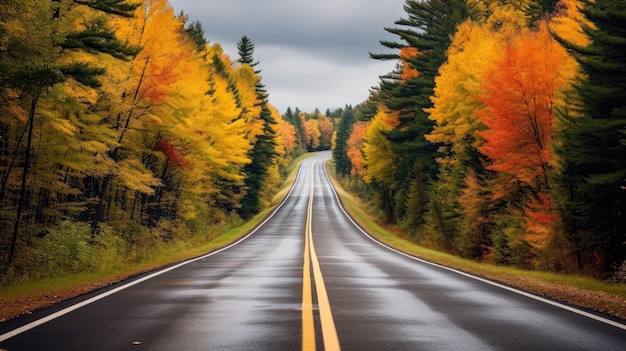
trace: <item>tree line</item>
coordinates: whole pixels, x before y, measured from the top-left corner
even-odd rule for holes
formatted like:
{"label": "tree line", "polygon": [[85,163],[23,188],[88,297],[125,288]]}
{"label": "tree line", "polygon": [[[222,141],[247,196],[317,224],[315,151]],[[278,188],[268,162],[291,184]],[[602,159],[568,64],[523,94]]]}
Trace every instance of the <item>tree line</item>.
{"label": "tree line", "polygon": [[404,7],[407,15],[385,30],[397,37],[397,41],[381,41],[389,53],[370,54],[373,59],[398,61],[397,68],[383,77],[364,103],[343,112],[338,123],[334,158],[337,172],[365,197],[385,222],[398,226],[418,243],[481,261],[606,277],[623,268],[626,256],[626,85],[624,81],[626,42],[626,1],[594,0],[521,0],[509,1],[437,0],[421,1],[407,0]]}
{"label": "tree line", "polygon": [[213,227],[238,223],[261,211],[269,202],[291,160],[305,151],[330,148],[333,125],[321,112],[313,116],[289,110],[285,118],[271,105],[254,56],[254,43],[245,35],[237,44],[239,58],[233,59],[216,43],[209,43],[200,22],[189,23],[184,13],[176,15],[167,0],[47,0],[0,0],[0,270],[3,280],[12,281],[45,275],[98,269],[101,265],[143,260],[143,254],[165,245],[207,235]]}

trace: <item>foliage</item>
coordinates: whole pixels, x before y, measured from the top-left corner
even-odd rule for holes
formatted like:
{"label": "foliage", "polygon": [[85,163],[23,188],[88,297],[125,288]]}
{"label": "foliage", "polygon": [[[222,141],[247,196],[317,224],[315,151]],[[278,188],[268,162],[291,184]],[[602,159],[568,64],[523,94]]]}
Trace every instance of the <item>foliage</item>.
{"label": "foliage", "polygon": [[[619,77],[623,77],[623,2],[562,0],[556,1],[517,0],[513,1],[406,1],[407,17],[396,22],[399,28],[387,28],[401,42],[383,41],[382,45],[396,53],[371,54],[372,58],[398,61],[396,70],[382,77],[379,86],[372,89],[369,99],[355,109],[355,115],[339,121],[342,130],[352,130],[348,137],[342,135],[334,157],[340,174],[351,178],[350,184],[357,185],[365,200],[384,214],[386,221],[397,224],[418,243],[476,259],[531,268],[544,268],[602,275],[609,274],[624,262],[624,201],[626,174],[624,159],[624,89]],[[382,124],[383,116],[396,118],[396,124]],[[342,157],[351,160],[351,173],[347,173]],[[386,109],[375,108],[382,102]]]}
{"label": "foliage", "polygon": [[[415,178],[425,183],[416,187],[425,189],[427,184],[436,178],[437,145],[426,140],[425,136],[433,130],[433,124],[426,111],[432,107],[431,97],[435,86],[435,77],[440,67],[445,62],[445,53],[450,43],[450,39],[457,25],[468,17],[469,9],[465,0],[415,1],[407,0],[405,6],[408,17],[396,21],[397,28],[384,28],[390,33],[398,36],[401,42],[381,41],[382,45],[390,49],[399,49],[399,54],[371,54],[371,58],[384,60],[399,59],[401,64],[399,69],[383,81],[380,88],[385,106],[397,117],[398,123],[394,128],[386,132],[385,137],[389,140],[396,163],[393,182],[381,189],[384,193],[391,192],[388,196],[394,201],[388,207],[393,209],[395,218],[403,218],[407,216],[423,216],[424,212],[415,214],[410,212],[416,210],[407,207],[406,196],[410,187],[415,187]],[[422,173],[415,175],[416,170]]]}
{"label": "foliage", "polygon": [[626,32],[623,24],[626,19],[626,4],[622,1],[581,1],[583,6],[581,11],[586,21],[580,25],[589,42],[581,43],[569,38],[560,37],[561,42],[572,51],[585,76],[576,80],[574,89],[570,95],[571,102],[560,110],[561,123],[558,134],[560,142],[556,150],[559,160],[559,171],[556,175],[558,207],[569,241],[574,244],[579,269],[607,271],[619,267],[626,258],[626,216],[626,137],[626,86],[623,78],[626,65],[623,54],[626,47]]}
{"label": "foliage", "polygon": [[[62,273],[83,272],[147,258],[154,249],[205,237],[209,228],[240,221],[236,214],[248,194],[258,194],[266,198],[276,191],[282,170],[287,167],[300,144],[296,131],[270,104],[253,62],[232,62],[217,43],[209,46],[200,23],[186,24],[186,15],[175,16],[167,0],[122,1],[18,1],[0,1],[0,274],[8,281]],[[253,46],[249,40],[242,46],[244,60],[251,58]],[[326,124],[323,130],[327,143],[333,127]]]}

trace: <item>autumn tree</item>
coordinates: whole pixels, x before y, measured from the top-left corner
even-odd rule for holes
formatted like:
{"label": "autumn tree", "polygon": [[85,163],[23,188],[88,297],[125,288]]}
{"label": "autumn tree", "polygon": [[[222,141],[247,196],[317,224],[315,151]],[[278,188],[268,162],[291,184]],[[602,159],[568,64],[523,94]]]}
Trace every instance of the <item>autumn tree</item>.
{"label": "autumn tree", "polygon": [[333,145],[333,140],[334,128],[332,123],[329,118],[325,115],[321,115],[318,119],[318,125],[320,136],[320,141],[319,150],[330,150]]}
{"label": "autumn tree", "polygon": [[444,242],[455,247],[456,251],[466,256],[481,259],[492,254],[489,245],[494,224],[494,201],[488,196],[490,187],[487,183],[492,176],[490,171],[485,169],[486,159],[477,149],[483,145],[483,139],[477,132],[486,128],[474,112],[484,108],[484,103],[478,98],[483,92],[482,85],[484,76],[494,65],[494,61],[500,58],[503,43],[515,41],[518,34],[527,26],[527,16],[520,8],[510,5],[503,6],[494,1],[491,6],[482,9],[476,17],[459,25],[447,53],[447,61],[440,69],[432,99],[434,106],[427,110],[435,124],[433,131],[425,137],[428,141],[438,144],[440,156],[436,159],[439,166],[438,178],[432,187],[433,198],[437,201],[440,223],[433,226],[430,231],[444,230],[438,235],[445,238]]}
{"label": "autumn tree", "polygon": [[479,133],[486,141],[478,149],[490,159],[489,169],[507,174],[526,189],[525,194],[527,198],[525,206],[528,234],[526,238],[534,247],[541,249],[548,245],[551,228],[555,219],[553,201],[547,196],[552,188],[551,176],[553,163],[552,144],[555,121],[555,108],[559,101],[558,93],[565,89],[574,75],[575,65],[566,52],[550,35],[545,25],[541,25],[538,29],[525,31],[513,43],[506,45],[502,56],[484,78],[482,86],[485,92],[479,99],[486,105],[486,109],[478,111],[477,115],[487,129]]}
{"label": "autumn tree", "polygon": [[349,173],[353,176],[364,177],[365,175],[365,165],[363,153],[363,146],[366,136],[368,124],[364,122],[358,122],[354,124],[346,143],[346,155],[350,163]]}
{"label": "autumn tree", "polygon": [[[305,133],[304,132],[305,138],[305,145],[308,151],[316,151],[320,146],[320,139],[321,133],[319,127],[319,123],[317,119],[306,119],[303,124]],[[304,118],[304,114],[302,117]]]}
{"label": "autumn tree", "polygon": [[[19,107],[27,118],[22,120],[24,131],[18,140],[12,160],[3,174],[2,198],[7,190],[7,183],[16,167],[16,157],[23,156],[20,186],[7,262],[13,259],[22,223],[34,224],[43,220],[42,216],[46,201],[55,192],[46,182],[34,183],[35,175],[30,173],[37,168],[38,157],[45,147],[41,141],[56,131],[60,137],[71,135],[76,131],[67,115],[51,113],[63,104],[78,106],[71,91],[83,90],[89,96],[89,89],[101,86],[100,76],[106,71],[92,60],[94,56],[101,54],[123,59],[136,54],[135,50],[118,40],[109,26],[107,19],[98,14],[103,12],[129,16],[137,6],[116,1],[105,4],[85,4],[70,2],[54,2],[50,3],[32,2],[24,0],[7,7],[3,4],[8,13],[14,12],[3,25],[6,42],[4,48],[1,66],[4,72],[0,85],[18,99],[14,102],[29,102]],[[54,178],[55,168],[41,168],[46,173],[37,178],[50,180]],[[35,198],[34,194],[42,195],[37,198],[37,208],[34,212],[31,203]],[[39,151],[35,147],[33,139],[39,137]],[[42,127],[35,130],[35,124]]]}
{"label": "autumn tree", "polygon": [[[118,18],[115,23],[119,37],[131,46],[141,50],[127,65],[110,65],[107,86],[116,90],[104,90],[100,99],[91,107],[95,112],[103,115],[115,137],[116,141],[107,152],[108,156],[116,165],[92,181],[99,183],[99,190],[93,195],[97,198],[92,221],[92,230],[95,235],[102,220],[118,221],[123,227],[128,219],[140,218],[140,224],[156,223],[151,219],[143,216],[146,206],[136,207],[137,203],[146,204],[148,196],[154,195],[156,187],[162,184],[154,165],[154,160],[146,154],[146,149],[154,149],[160,124],[165,124],[171,116],[164,111],[166,101],[181,73],[180,66],[193,52],[175,49],[187,34],[184,30],[184,19],[174,16],[173,10],[166,0],[146,0],[132,19]],[[114,198],[108,195],[115,193],[122,194]]]}
{"label": "autumn tree", "polygon": [[383,208],[388,221],[393,221],[393,203],[392,198],[396,190],[395,185],[393,181],[398,168],[399,158],[394,152],[392,142],[387,138],[386,134],[398,126],[399,122],[396,113],[391,112],[381,105],[378,113],[367,127],[366,136],[363,146],[363,153],[365,169],[365,173],[364,178],[365,182],[373,185],[378,192],[381,208]]}
{"label": "autumn tree", "polygon": [[283,117],[284,119],[295,127],[298,147],[305,148],[304,137],[304,133],[305,133],[304,129],[303,122],[300,115],[301,113],[299,109],[292,110],[291,107],[288,107],[286,112]]}
{"label": "autumn tree", "polygon": [[295,128],[292,124],[286,121],[281,117],[277,124],[278,126],[277,135],[280,136],[281,144],[282,149],[284,154],[292,154],[296,150],[297,144],[297,137],[296,133]]}

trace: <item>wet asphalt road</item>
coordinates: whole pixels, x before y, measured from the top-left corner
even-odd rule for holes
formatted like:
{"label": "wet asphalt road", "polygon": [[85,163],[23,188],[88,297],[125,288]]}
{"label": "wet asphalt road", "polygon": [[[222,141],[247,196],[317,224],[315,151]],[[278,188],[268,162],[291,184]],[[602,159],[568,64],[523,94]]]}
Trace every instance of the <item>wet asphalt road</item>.
{"label": "wet asphalt road", "polygon": [[[21,326],[95,296],[102,291],[26,316],[0,324],[0,349],[10,351],[47,350],[300,350],[312,345],[303,345],[303,281],[303,265],[307,213],[312,215],[311,230],[315,252],[319,263],[339,344],[345,350],[626,350],[626,329],[604,323],[536,300],[485,282],[390,251],[364,235],[343,215],[323,168],[323,161],[330,153],[323,153],[306,161],[301,168],[300,175],[288,200],[260,229],[239,244],[153,277],[129,287],[5,340],[7,333]],[[315,349],[322,350],[324,346],[323,318],[319,317],[317,295],[313,288],[313,301]],[[312,285],[317,288],[322,284],[311,277]],[[315,194],[309,208],[311,185]]]}

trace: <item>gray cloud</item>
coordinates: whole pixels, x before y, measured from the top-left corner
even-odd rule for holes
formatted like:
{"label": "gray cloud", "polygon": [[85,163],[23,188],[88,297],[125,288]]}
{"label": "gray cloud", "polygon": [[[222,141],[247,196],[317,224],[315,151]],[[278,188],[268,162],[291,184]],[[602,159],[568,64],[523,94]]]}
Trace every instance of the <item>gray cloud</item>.
{"label": "gray cloud", "polygon": [[255,44],[255,57],[260,63],[261,75],[270,95],[270,102],[283,113],[288,106],[310,112],[316,107],[322,109],[340,107],[346,104],[356,105],[368,97],[369,88],[377,84],[379,76],[393,69],[394,63],[369,60],[368,52],[383,52],[384,48],[379,44],[379,40],[396,39],[384,31],[383,27],[393,27],[396,20],[406,15],[403,10],[404,0],[265,0],[261,1],[247,0],[169,0],[177,13],[183,10],[190,18],[202,22],[207,40],[220,43],[228,54],[237,57],[236,43],[243,34],[249,36]]}

